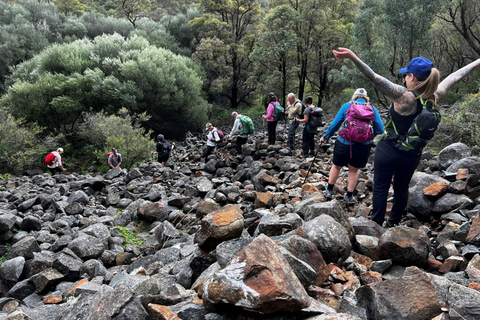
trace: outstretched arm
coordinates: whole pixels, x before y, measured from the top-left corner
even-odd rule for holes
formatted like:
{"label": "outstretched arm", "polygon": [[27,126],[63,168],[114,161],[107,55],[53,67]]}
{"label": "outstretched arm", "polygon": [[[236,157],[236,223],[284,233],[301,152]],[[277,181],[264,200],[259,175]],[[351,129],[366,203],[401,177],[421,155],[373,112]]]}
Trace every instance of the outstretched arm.
{"label": "outstretched arm", "polygon": [[435,93],[435,97],[437,101],[443,98],[447,92],[453,85],[459,81],[466,75],[474,69],[479,66],[480,66],[480,59],[478,59],[473,62],[451,74],[440,83]]}
{"label": "outstretched arm", "polygon": [[405,87],[396,84],[377,74],[366,64],[355,55],[350,49],[344,48],[339,48],[338,51],[333,49],[333,53],[337,59],[348,59],[352,60],[357,67],[374,85],[378,90],[393,100],[400,100],[404,98],[404,94],[408,91]]}

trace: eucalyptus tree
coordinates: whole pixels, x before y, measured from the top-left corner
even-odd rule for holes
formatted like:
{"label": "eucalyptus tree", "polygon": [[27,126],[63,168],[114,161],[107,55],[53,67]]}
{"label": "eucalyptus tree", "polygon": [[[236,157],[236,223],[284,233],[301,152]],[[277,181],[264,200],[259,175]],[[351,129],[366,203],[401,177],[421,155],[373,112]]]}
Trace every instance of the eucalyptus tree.
{"label": "eucalyptus tree", "polygon": [[462,37],[467,45],[476,52],[477,56],[480,55],[480,6],[477,0],[453,0],[449,1],[443,1],[445,5],[444,9],[440,12],[439,17],[444,21],[453,27],[457,34]]}
{"label": "eucalyptus tree", "polygon": [[191,22],[193,29],[197,31],[200,42],[193,56],[194,60],[205,67],[210,85],[209,90],[212,97],[219,92],[228,98],[231,109],[242,103],[249,103],[249,98],[256,88],[247,81],[253,69],[253,64],[249,57],[256,41],[256,33],[260,16],[260,6],[256,0],[201,0],[199,5],[205,12],[204,16],[195,18]]}
{"label": "eucalyptus tree", "polygon": [[283,5],[272,9],[265,18],[254,51],[250,54],[250,58],[256,62],[256,76],[251,79],[257,83],[257,89],[261,92],[268,92],[272,91],[276,92],[281,101],[282,105],[286,105],[286,95],[292,90],[293,82],[296,77],[297,67],[294,60],[296,51],[297,36],[292,32],[294,21],[292,18],[295,14],[291,6]]}
{"label": "eucalyptus tree", "polygon": [[[432,40],[430,32],[435,21],[435,17],[440,9],[440,2],[436,0],[365,0],[355,19],[354,28],[354,35],[362,60],[372,67],[376,72],[385,76],[392,80],[400,81],[398,70],[406,65],[412,58],[426,54],[432,44]],[[364,83],[367,91],[374,92],[378,101],[385,106],[389,104],[388,100],[371,86],[359,73],[355,72],[349,75],[354,80],[350,82],[352,86],[359,83]]]}

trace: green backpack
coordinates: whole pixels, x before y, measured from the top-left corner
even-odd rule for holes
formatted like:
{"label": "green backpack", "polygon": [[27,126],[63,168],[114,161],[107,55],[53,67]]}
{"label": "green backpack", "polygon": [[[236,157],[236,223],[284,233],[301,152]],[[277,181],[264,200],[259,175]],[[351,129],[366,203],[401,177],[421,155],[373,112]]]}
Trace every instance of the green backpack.
{"label": "green backpack", "polygon": [[277,102],[278,103],[274,104],[275,109],[274,114],[274,120],[276,121],[280,121],[285,119],[285,111],[283,107]]}
{"label": "green backpack", "polygon": [[238,134],[240,135],[249,134],[253,134],[254,132],[254,126],[253,122],[250,117],[242,115],[240,116],[240,120],[242,124],[242,131]]}

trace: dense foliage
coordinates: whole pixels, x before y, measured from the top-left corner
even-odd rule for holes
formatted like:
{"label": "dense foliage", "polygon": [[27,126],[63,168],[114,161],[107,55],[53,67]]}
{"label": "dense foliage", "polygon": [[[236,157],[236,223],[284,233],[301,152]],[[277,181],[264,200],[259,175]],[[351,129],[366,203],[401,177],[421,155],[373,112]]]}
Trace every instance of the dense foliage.
{"label": "dense foliage", "polygon": [[[58,146],[44,144],[48,136],[64,134],[63,144],[74,145],[80,141],[85,142],[85,148],[74,148],[75,152],[87,153],[102,163],[103,153],[115,143],[121,151],[123,142],[104,140],[101,144],[85,139],[86,123],[108,124],[128,118],[132,132],[140,133],[149,141],[148,130],[154,135],[162,133],[169,137],[182,137],[186,132],[202,128],[205,122],[231,123],[230,113],[235,108],[252,115],[262,114],[264,96],[273,90],[284,105],[287,92],[294,92],[301,99],[309,95],[332,117],[349,96],[352,88],[365,87],[375,105],[385,111],[390,101],[376,91],[352,63],[334,60],[331,50],[340,46],[352,48],[376,72],[399,84],[398,70],[416,56],[425,56],[431,59],[444,76],[480,57],[480,7],[475,0],[307,0],[303,1],[263,0],[0,0],[0,87],[2,116],[11,128],[18,128],[18,137],[1,130],[2,151],[15,146],[28,157],[34,157],[30,164],[40,163],[40,153]],[[445,116],[441,127],[443,140],[437,141],[460,140],[472,145],[479,145],[478,98],[480,71],[476,71],[453,88],[442,102]],[[0,170],[25,169],[29,164],[8,162]],[[466,115],[471,121],[471,126],[457,126]],[[141,119],[132,115],[145,113],[149,120]],[[141,160],[132,156],[131,166]],[[443,143],[431,143],[438,149]]]}
{"label": "dense foliage", "polygon": [[152,117],[146,126],[158,132],[164,132],[166,136],[180,136],[187,131],[201,128],[205,123],[209,106],[201,96],[202,79],[200,71],[189,58],[176,55],[167,50],[151,46],[146,39],[136,36],[126,39],[119,35],[105,35],[97,37],[92,41],[85,39],[49,47],[31,60],[19,65],[12,76],[14,83],[1,100],[1,104],[8,107],[15,117],[23,118],[30,122],[36,122],[51,132],[75,133],[77,125],[85,112],[102,112],[114,113],[124,107],[135,113],[147,112]]}

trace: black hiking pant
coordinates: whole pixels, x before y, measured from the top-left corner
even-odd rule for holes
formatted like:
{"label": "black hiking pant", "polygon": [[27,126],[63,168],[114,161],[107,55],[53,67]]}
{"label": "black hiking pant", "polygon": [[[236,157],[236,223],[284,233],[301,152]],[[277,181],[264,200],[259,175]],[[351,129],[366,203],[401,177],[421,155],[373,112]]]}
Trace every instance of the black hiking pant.
{"label": "black hiking pant", "polygon": [[421,155],[416,155],[401,151],[383,139],[376,147],[374,159],[374,174],[373,199],[373,214],[371,219],[380,225],[382,225],[384,221],[386,210],[388,191],[393,178],[394,197],[392,210],[391,210],[388,221],[390,225],[397,224],[400,222],[404,211],[407,205],[408,197],[408,186],[415,170],[419,163]]}
{"label": "black hiking pant", "polygon": [[275,144],[276,138],[276,129],[278,121],[267,121],[268,137],[268,143],[271,145]]}

